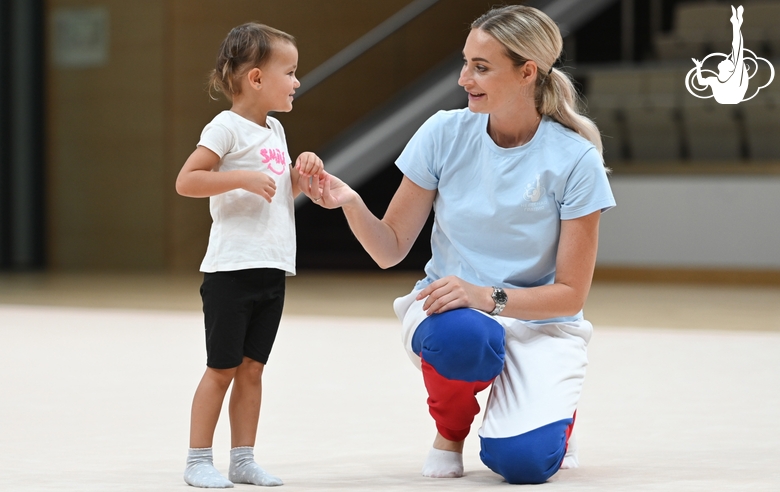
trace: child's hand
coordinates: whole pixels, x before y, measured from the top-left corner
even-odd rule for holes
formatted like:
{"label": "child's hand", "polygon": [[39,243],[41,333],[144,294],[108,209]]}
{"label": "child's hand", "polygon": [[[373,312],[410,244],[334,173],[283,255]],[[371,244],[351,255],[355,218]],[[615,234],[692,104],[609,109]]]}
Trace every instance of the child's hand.
{"label": "child's hand", "polygon": [[303,152],[298,157],[295,164],[295,168],[298,172],[300,176],[307,177],[318,175],[323,171],[324,165],[321,159],[317,155],[312,152]]}
{"label": "child's hand", "polygon": [[273,178],[262,172],[248,171],[246,176],[243,180],[243,184],[242,188],[247,191],[254,193],[264,198],[267,202],[271,203],[272,199],[276,192],[276,184]]}

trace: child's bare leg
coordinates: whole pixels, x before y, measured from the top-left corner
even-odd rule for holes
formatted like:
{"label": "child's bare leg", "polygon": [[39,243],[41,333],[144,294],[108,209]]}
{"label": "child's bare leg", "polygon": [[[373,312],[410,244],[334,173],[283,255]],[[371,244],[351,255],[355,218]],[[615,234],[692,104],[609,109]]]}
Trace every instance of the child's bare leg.
{"label": "child's bare leg", "polygon": [[262,376],[264,364],[244,356],[243,362],[236,372],[231,393],[229,408],[231,427],[231,440],[232,444],[229,477],[234,483],[242,483],[267,486],[283,485],[282,480],[270,474],[260,467],[254,460],[253,449],[256,439],[262,395]]}
{"label": "child's bare leg", "polygon": [[261,402],[262,390],[262,376],[264,365],[245,356],[242,364],[237,368],[230,397],[229,408],[232,447],[253,447],[256,440]]}
{"label": "child's bare leg", "polygon": [[212,445],[214,433],[225,395],[236,372],[236,369],[219,369],[207,368],[195,393],[193,400],[191,415],[190,446],[184,477],[185,482],[192,486],[212,488],[231,488],[234,484],[222,476],[213,465]]}
{"label": "child's bare leg", "polygon": [[219,369],[207,368],[196,390],[191,411],[190,448],[207,448],[212,446],[213,437],[225,395],[237,371],[237,368],[227,369]]}

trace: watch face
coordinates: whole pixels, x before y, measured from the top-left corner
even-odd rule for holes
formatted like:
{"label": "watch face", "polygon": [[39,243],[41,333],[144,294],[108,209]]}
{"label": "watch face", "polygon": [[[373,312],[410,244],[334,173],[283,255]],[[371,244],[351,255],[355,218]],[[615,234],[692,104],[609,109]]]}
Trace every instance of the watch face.
{"label": "watch face", "polygon": [[494,292],[493,297],[496,303],[506,303],[508,299],[506,292],[502,289],[496,289]]}

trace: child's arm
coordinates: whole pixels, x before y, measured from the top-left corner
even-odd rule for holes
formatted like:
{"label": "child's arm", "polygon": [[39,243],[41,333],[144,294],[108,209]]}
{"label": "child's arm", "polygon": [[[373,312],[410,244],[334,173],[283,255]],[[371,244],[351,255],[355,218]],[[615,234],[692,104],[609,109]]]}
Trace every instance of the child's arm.
{"label": "child's arm", "polygon": [[240,171],[214,172],[220,160],[219,156],[204,146],[199,146],[189,157],[182,168],[176,180],[176,191],[183,196],[199,198],[212,196],[236,189],[242,189],[259,195],[270,203],[276,191],[275,180],[264,173],[255,171]]}
{"label": "child's arm", "polygon": [[311,152],[302,152],[296,160],[295,166],[291,170],[292,190],[294,198],[301,192],[298,186],[298,182],[301,177],[307,179],[312,176],[319,175],[324,170],[324,165],[321,159],[315,154]]}

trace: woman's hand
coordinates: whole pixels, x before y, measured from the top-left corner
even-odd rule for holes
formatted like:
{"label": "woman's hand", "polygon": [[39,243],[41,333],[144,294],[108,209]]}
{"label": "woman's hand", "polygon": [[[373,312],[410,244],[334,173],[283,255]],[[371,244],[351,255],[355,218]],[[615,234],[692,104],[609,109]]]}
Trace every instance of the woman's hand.
{"label": "woman's hand", "polygon": [[426,299],[423,307],[427,315],[438,314],[454,309],[470,307],[491,313],[495,306],[492,296],[492,287],[482,287],[474,285],[454,276],[448,276],[433,282],[418,294],[417,300]]}
{"label": "woman's hand", "polygon": [[364,203],[359,194],[342,181],[326,171],[322,171],[319,175],[297,181],[297,187],[314,202],[327,209],[341,208],[353,233],[380,268],[388,268],[394,266],[406,256],[417,238],[431,212],[436,190],[426,190],[415,184],[407,177],[403,178],[383,218],[379,220]]}
{"label": "woman's hand", "polygon": [[319,175],[315,175],[308,179],[301,179],[298,181],[299,189],[315,203],[325,208],[330,209],[339,208],[349,204],[358,198],[357,193],[342,181],[334,176],[322,170]]}

